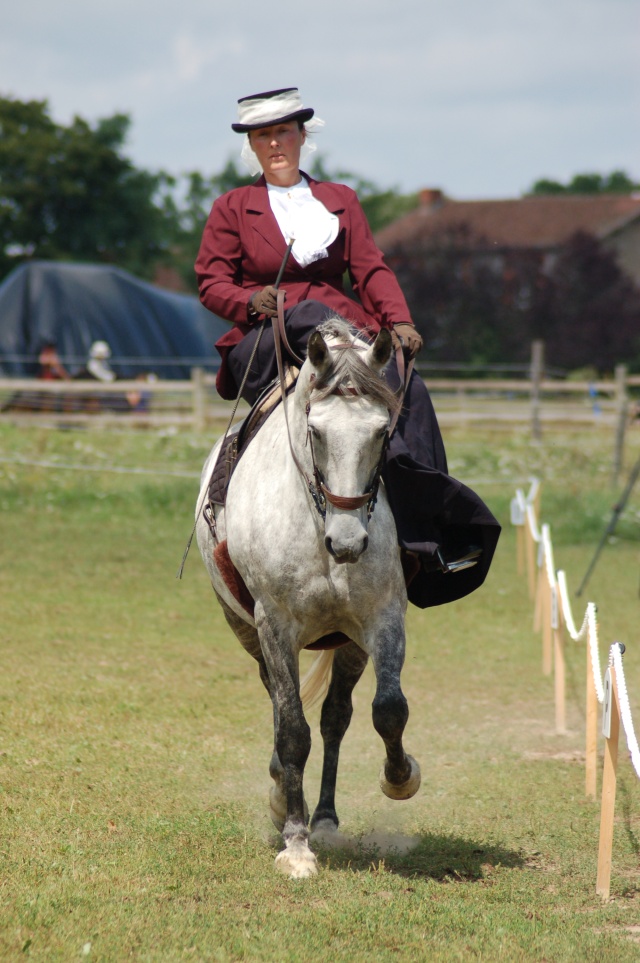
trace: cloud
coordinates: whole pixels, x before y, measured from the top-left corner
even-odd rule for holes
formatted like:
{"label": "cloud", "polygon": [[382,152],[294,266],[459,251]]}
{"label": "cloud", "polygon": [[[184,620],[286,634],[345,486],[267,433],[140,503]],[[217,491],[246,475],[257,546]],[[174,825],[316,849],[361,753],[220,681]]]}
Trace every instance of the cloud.
{"label": "cloud", "polygon": [[636,0],[491,0],[480,5],[472,0],[399,0],[327,0],[311,16],[293,0],[284,0],[275,8],[249,0],[168,0],[164,2],[112,0],[110,5],[64,0],[53,5],[42,0],[24,0],[5,15],[0,43],[0,91],[22,98],[48,98],[55,118],[66,122],[75,113],[92,120],[121,110],[132,115],[130,150],[136,164],[178,172],[193,168],[212,173],[240,150],[239,138],[230,131],[238,96],[295,83],[328,124],[317,140],[332,166],[351,168],[381,184],[411,190],[435,182],[457,196],[508,196],[543,175],[565,177],[578,170],[624,168],[636,176],[640,144],[637,116],[640,70],[636,47],[638,13]]}

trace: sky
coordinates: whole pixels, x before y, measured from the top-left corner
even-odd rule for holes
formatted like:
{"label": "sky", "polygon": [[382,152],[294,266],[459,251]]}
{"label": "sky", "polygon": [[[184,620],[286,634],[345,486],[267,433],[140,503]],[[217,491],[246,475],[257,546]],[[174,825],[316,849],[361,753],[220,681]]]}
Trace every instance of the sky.
{"label": "sky", "polygon": [[518,197],[543,176],[565,182],[577,173],[623,171],[640,181],[640,4],[635,0],[327,0],[312,5],[288,0],[269,4],[246,0],[22,0],[3,11],[0,35],[0,95],[48,101],[52,118],[66,124],[77,114],[91,123],[120,111],[132,117],[125,152],[136,166],[178,175],[195,169],[206,175],[219,172],[230,158],[239,158],[241,136],[231,131],[240,97],[282,87],[299,86],[303,104],[312,108],[327,124],[314,138],[329,170],[349,170],[384,187],[406,192],[437,187],[455,199]]}

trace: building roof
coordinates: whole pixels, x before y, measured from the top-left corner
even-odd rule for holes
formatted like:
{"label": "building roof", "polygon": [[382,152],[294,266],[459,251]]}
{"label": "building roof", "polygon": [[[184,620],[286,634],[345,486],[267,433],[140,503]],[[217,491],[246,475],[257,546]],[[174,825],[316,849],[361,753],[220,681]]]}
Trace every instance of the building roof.
{"label": "building roof", "polygon": [[421,193],[421,202],[418,208],[377,232],[376,241],[383,251],[390,251],[400,244],[428,242],[465,225],[468,231],[469,248],[555,248],[580,230],[602,239],[610,237],[640,217],[640,195],[603,194],[599,195],[561,195],[535,196],[511,200],[455,201],[436,190],[426,190]]}

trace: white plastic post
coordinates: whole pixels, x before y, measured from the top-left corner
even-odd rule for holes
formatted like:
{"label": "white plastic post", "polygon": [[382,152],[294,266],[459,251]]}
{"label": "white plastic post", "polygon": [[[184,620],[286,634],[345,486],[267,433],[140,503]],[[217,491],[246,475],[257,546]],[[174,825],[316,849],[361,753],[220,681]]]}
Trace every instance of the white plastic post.
{"label": "white plastic post", "polygon": [[618,745],[620,721],[620,711],[618,699],[615,668],[610,664],[605,675],[603,717],[603,733],[606,738],[603,777],[601,815],[596,893],[608,902],[610,894],[610,886],[617,773]]}

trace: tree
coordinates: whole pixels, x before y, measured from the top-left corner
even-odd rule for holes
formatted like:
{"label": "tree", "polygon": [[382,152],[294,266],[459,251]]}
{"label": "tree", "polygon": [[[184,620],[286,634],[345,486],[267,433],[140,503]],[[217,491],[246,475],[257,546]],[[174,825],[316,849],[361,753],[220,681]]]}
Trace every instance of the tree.
{"label": "tree", "polygon": [[442,363],[453,362],[482,366],[507,362],[526,363],[531,339],[527,314],[528,294],[534,285],[539,266],[537,256],[496,261],[493,256],[478,253],[488,247],[462,221],[444,233],[421,244],[400,244],[387,254],[388,262],[395,272],[407,298],[412,317],[425,341],[425,360]]}
{"label": "tree", "polygon": [[67,127],[51,120],[47,101],[22,101],[0,97],[0,278],[26,258],[62,259],[116,263],[139,275],[150,276],[155,263],[167,250],[174,211],[169,196],[173,181],[162,173],[154,174],[138,169],[121,153],[131,121],[121,113],[99,121],[93,126],[77,116]]}
{"label": "tree", "polygon": [[530,309],[532,336],[546,340],[549,355],[557,365],[567,368],[595,367],[602,372],[611,372],[617,363],[624,362],[634,369],[640,369],[640,291],[620,268],[613,253],[605,248],[597,238],[584,232],[576,232],[561,248],[551,267],[540,277]]}
{"label": "tree", "polygon": [[624,171],[616,170],[607,175],[603,175],[596,173],[586,173],[576,174],[569,183],[565,185],[560,182],[548,179],[543,179],[536,181],[528,193],[533,196],[555,194],[589,194],[612,193],[629,194],[639,189],[640,185],[632,180]]}
{"label": "tree", "polygon": [[495,363],[527,363],[532,339],[543,339],[554,365],[567,369],[592,366],[609,373],[621,360],[640,371],[640,292],[618,266],[614,255],[594,236],[578,232],[550,258],[540,251],[514,250],[498,255],[490,253],[490,246],[471,234],[463,223],[419,247],[399,244],[387,257],[403,288],[413,318],[425,341],[425,355],[430,361],[466,363],[484,366]]}

